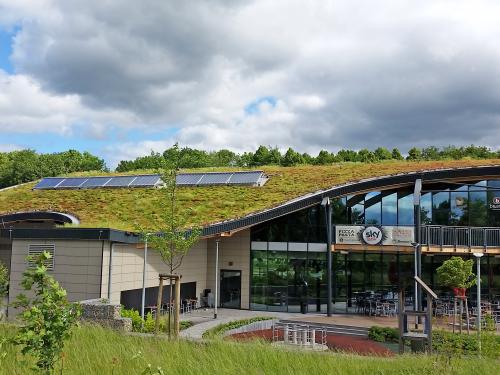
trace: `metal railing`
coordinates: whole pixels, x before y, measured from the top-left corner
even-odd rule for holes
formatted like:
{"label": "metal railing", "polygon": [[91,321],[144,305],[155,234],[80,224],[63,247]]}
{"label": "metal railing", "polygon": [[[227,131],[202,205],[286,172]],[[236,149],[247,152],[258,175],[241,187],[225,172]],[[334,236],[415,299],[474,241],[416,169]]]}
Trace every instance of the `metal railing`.
{"label": "metal railing", "polygon": [[427,225],[421,227],[421,244],[424,246],[447,248],[467,247],[468,248],[482,248],[485,250],[490,247],[500,247],[500,228],[484,227],[462,227]]}

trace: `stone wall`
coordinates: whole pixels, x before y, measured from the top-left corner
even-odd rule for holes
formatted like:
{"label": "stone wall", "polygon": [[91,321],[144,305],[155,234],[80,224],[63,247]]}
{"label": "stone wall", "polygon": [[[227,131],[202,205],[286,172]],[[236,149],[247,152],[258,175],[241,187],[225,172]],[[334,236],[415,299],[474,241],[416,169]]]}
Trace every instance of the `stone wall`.
{"label": "stone wall", "polygon": [[81,301],[80,303],[82,310],[81,320],[87,322],[98,324],[107,327],[128,332],[132,331],[132,320],[129,318],[123,318],[120,313],[121,309],[121,305],[107,303],[107,301],[103,299],[93,299],[91,300]]}

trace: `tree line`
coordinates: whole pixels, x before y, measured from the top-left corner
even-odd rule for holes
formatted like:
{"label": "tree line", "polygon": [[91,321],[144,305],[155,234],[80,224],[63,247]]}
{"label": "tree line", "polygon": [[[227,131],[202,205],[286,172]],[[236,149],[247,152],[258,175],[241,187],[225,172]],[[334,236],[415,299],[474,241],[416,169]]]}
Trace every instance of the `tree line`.
{"label": "tree line", "polygon": [[[342,162],[362,162],[367,163],[388,160],[458,160],[466,158],[481,159],[500,158],[500,151],[493,151],[487,147],[470,145],[465,147],[449,146],[440,149],[434,146],[423,148],[412,147],[408,152],[408,156],[404,157],[398,148],[388,149],[380,146],[374,150],[362,149],[358,151],[343,149],[335,153],[324,150],[320,151],[317,156],[312,156],[307,153],[300,153],[290,147],[283,155],[277,147],[260,146],[255,152],[246,152],[239,154],[226,149],[215,151],[207,151],[194,149],[187,147],[180,149],[180,168],[223,167],[251,167],[267,165],[293,166],[302,164],[319,165],[325,165]],[[121,160],[116,171],[124,172],[142,169],[153,169],[160,168],[166,160],[171,160],[173,156],[174,146],[161,153],[153,152],[148,156],[139,157],[134,160]]]}
{"label": "tree line", "polygon": [[15,151],[4,153],[0,153],[0,188],[11,186],[35,180],[44,177],[50,177],[74,172],[93,171],[102,171],[107,170],[104,160],[87,152],[81,153],[75,150],[70,150],[58,153],[43,154],[28,149],[26,150]]}

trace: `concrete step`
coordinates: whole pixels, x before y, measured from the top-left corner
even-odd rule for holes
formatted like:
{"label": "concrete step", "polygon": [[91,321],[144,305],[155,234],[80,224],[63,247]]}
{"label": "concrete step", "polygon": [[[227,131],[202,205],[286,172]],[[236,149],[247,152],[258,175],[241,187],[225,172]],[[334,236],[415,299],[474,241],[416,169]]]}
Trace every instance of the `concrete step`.
{"label": "concrete step", "polygon": [[326,323],[311,322],[289,319],[283,319],[279,322],[283,324],[288,324],[307,325],[312,328],[321,329],[325,329],[329,333],[340,335],[346,335],[362,337],[367,337],[370,328],[345,325]]}

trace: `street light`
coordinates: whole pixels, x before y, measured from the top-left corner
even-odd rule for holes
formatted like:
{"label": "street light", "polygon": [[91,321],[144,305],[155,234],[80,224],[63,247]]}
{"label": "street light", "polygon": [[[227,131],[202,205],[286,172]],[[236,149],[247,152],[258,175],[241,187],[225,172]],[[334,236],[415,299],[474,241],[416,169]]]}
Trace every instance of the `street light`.
{"label": "street light", "polygon": [[332,286],[332,255],[331,251],[332,243],[332,226],[331,202],[329,197],[323,197],[321,204],[325,209],[325,221],[327,232],[327,316],[332,316],[332,293],[333,295]]}
{"label": "street light", "polygon": [[[148,242],[148,237],[149,233],[148,232],[145,236],[144,258],[143,261],[143,276],[142,283],[141,304],[141,316],[144,321],[145,318],[145,305],[146,283],[147,262]],[[157,313],[159,314],[159,310]]]}
{"label": "street light", "polygon": [[481,288],[480,283],[481,285],[480,272],[480,261],[481,257],[485,254],[481,253],[473,253],[473,254],[477,259],[477,315],[477,324],[478,342],[479,352],[481,352],[481,335],[480,337],[481,331]]}

